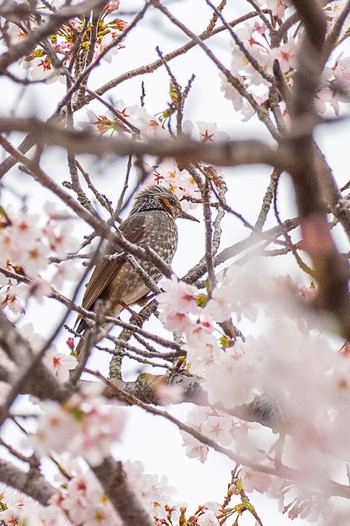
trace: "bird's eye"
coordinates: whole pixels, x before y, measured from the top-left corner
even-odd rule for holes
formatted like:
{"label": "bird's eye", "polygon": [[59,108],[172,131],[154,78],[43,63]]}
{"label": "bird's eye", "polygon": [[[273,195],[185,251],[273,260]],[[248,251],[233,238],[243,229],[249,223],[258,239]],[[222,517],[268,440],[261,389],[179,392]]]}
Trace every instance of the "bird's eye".
{"label": "bird's eye", "polygon": [[174,197],[170,197],[169,199],[169,203],[173,206],[175,206],[176,202],[175,198]]}

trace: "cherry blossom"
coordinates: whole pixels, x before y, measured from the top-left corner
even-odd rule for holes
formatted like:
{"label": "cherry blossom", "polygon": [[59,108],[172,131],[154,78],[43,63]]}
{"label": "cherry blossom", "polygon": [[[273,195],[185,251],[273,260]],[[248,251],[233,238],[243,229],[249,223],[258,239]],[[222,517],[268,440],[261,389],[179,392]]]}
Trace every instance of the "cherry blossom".
{"label": "cherry blossom", "polygon": [[[261,105],[267,99],[269,82],[261,75],[261,69],[272,76],[273,60],[277,59],[286,83],[292,86],[294,73],[297,67],[296,56],[299,43],[299,34],[294,35],[288,34],[287,40],[276,47],[269,41],[270,37],[263,23],[247,22],[237,29],[237,35],[252,57],[259,65],[260,70],[255,68],[245,54],[241,51],[237,45],[233,46],[231,66],[230,71],[252,97]],[[332,66],[333,59],[331,55],[329,62],[322,75],[321,89],[317,92],[315,102],[319,112],[324,113],[327,107],[331,107],[336,115],[340,114],[339,102],[350,102],[347,58],[342,59],[344,66],[344,70],[340,64],[339,73],[337,64]],[[226,78],[222,76],[222,89],[228,99],[232,101],[234,108],[243,114],[243,121],[248,121],[255,112],[249,100],[245,100]],[[286,8],[292,4],[289,0],[271,0],[265,1],[259,0],[258,5],[271,9],[272,13],[282,19],[284,17]],[[329,31],[346,5],[341,1],[325,6],[324,10],[330,26]],[[343,27],[341,35],[346,33],[349,22],[349,14]],[[326,78],[326,73],[329,69],[328,78]],[[287,110],[283,109],[284,115]],[[263,91],[263,86],[267,87]]]}
{"label": "cherry blossom", "polygon": [[254,471],[246,467],[240,469],[239,475],[242,480],[244,486],[245,492],[251,492],[254,490],[261,492],[259,493],[264,493],[268,491],[270,487],[271,483],[271,475],[261,472]]}
{"label": "cherry blossom", "polygon": [[222,351],[217,359],[212,363],[208,367],[203,376],[205,380],[203,387],[208,393],[208,397],[210,404],[223,403],[225,408],[232,408],[244,404],[252,402],[255,395],[254,388],[256,389],[252,376],[255,371],[254,365],[257,362],[254,356],[251,364],[244,354],[239,357],[234,353],[228,353]]}
{"label": "cherry blossom", "polygon": [[[232,417],[231,417],[220,411],[214,410],[208,407],[197,407],[189,412],[187,418],[187,423],[194,429],[200,432],[208,438],[224,446],[229,446],[232,442],[233,438],[232,431]],[[183,439],[183,444],[186,448],[186,454],[191,458],[198,458],[202,464],[206,461],[209,449],[206,445],[201,443],[198,439],[193,437],[185,432],[181,432]]]}
{"label": "cherry blossom", "polygon": [[159,118],[146,112],[146,109],[134,118],[134,123],[136,127],[140,129],[140,139],[147,141],[155,139],[158,140],[165,139],[169,139],[169,132],[164,128],[163,124]]}
{"label": "cherry blossom", "polygon": [[[32,279],[27,285],[22,284],[17,287],[18,291],[18,296],[27,300],[34,297],[41,305],[43,303],[43,299],[51,294],[52,290],[51,285],[48,281],[44,279],[39,276]],[[69,279],[69,277],[66,278]]]}
{"label": "cherry blossom", "polygon": [[297,47],[296,43],[291,39],[289,42],[271,50],[271,59],[277,59],[282,72],[285,73],[292,69],[296,69],[297,65],[296,58],[297,51]]}
{"label": "cherry blossom", "polygon": [[[225,97],[232,102],[234,110],[240,110],[244,103],[244,99],[242,95],[233,87],[231,83],[227,82],[226,78],[222,73],[221,78],[222,82],[221,85],[221,89],[223,92]],[[235,77],[243,83],[243,77],[238,74],[234,74]],[[233,73],[235,68],[231,68]]]}
{"label": "cherry blossom", "polygon": [[257,4],[261,6],[262,6],[266,5],[270,10],[271,8],[272,13],[276,15],[280,18],[283,18],[286,8],[290,6],[291,4],[291,0],[257,0]]}
{"label": "cherry blossom", "polygon": [[[345,5],[344,0],[338,0],[326,5],[324,9],[327,21],[329,25],[329,29],[331,30],[338,18],[341,13],[346,6]],[[350,17],[348,14],[347,16],[341,30],[339,37],[341,38],[345,35],[348,30],[350,21]]]}
{"label": "cherry blossom", "polygon": [[114,103],[115,113],[109,110],[102,114],[97,114],[89,108],[86,113],[89,121],[79,121],[77,125],[83,128],[88,127],[91,129],[96,131],[102,135],[109,132],[113,134],[116,132],[120,133],[125,132],[130,132],[130,130],[122,120],[118,118],[118,114],[125,119],[130,122],[130,124],[134,125],[138,115],[144,112],[140,106],[136,105],[127,106],[121,98]]}
{"label": "cherry blossom", "polygon": [[56,286],[59,290],[62,289],[64,283],[68,280],[74,281],[79,278],[80,273],[77,268],[73,261],[67,261],[59,264],[55,266],[56,269],[53,275],[51,280],[52,284]]}
{"label": "cherry blossom", "polygon": [[[76,238],[72,235],[73,225],[67,221],[67,213],[52,212],[46,224],[42,224],[42,220],[38,214],[33,214],[26,210],[15,211],[12,207],[7,207],[1,211],[0,246],[1,252],[0,265],[5,269],[31,279],[24,283],[18,284],[11,279],[7,279],[3,276],[0,282],[0,296],[3,307],[7,307],[15,313],[23,313],[24,309],[21,300],[34,297],[41,301],[43,297],[51,294],[50,280],[44,278],[43,274],[48,269],[50,261],[50,254],[63,258],[71,251],[76,250],[78,246]],[[61,288],[65,280],[76,279],[77,272],[71,262],[57,267],[54,282]],[[46,205],[46,209],[51,207]]]}
{"label": "cherry blossom", "polygon": [[[110,63],[114,54],[124,46],[120,42],[117,46],[113,46],[113,42],[124,31],[127,26],[127,22],[119,18],[110,19],[110,14],[116,10],[119,6],[118,2],[114,1],[106,5],[98,20],[98,31],[94,49],[94,58],[98,59],[101,54],[107,47],[111,47],[108,51],[102,55],[102,59]],[[69,66],[69,62],[74,48],[74,44],[81,33],[82,42],[86,43],[85,49],[87,49],[90,37],[90,23],[85,28],[83,18],[76,18],[71,20],[69,25],[65,23],[61,26],[56,34],[50,35],[49,39],[53,49],[56,53],[58,60],[61,60],[65,66]],[[23,67],[30,70],[30,73],[33,80],[49,82],[55,82],[60,76],[60,71],[53,66],[53,62],[45,47],[38,45],[34,50],[21,61]],[[25,39],[27,35],[34,28],[26,20],[22,24],[22,30],[18,31],[17,27],[11,27],[10,31],[13,38],[18,40]]]}
{"label": "cherry blossom", "polygon": [[61,475],[61,487],[51,500],[49,510],[56,510],[57,516],[64,515],[69,519],[69,524],[76,526],[94,526],[112,524],[117,526],[121,526],[122,524],[108,498],[92,472],[82,468],[78,463],[71,460],[63,462],[65,472],[69,475],[68,479]]}
{"label": "cherry blossom", "polygon": [[24,495],[17,491],[14,491],[1,484],[0,487],[0,521],[7,525],[14,525],[19,524],[22,515],[22,511],[29,499]]}
{"label": "cherry blossom", "polygon": [[18,296],[19,290],[18,286],[14,285],[9,281],[7,286],[2,288],[0,295],[0,304],[2,308],[6,307],[15,314],[24,314],[25,310]]}
{"label": "cherry blossom", "polygon": [[65,513],[60,509],[57,506],[51,505],[43,507],[43,506],[32,504],[27,504],[24,508],[21,514],[21,518],[25,526],[72,526],[72,522],[70,522]]}
{"label": "cherry blossom", "polygon": [[100,395],[102,387],[98,386],[98,391],[94,388],[83,388],[80,394],[74,396],[63,405],[50,401],[43,401],[41,405],[43,412],[38,419],[37,432],[32,436],[31,441],[35,449],[43,454],[53,451],[59,453],[68,450],[74,454],[83,454],[84,458],[92,464],[97,465],[110,453],[110,449],[113,443],[119,440],[124,425],[125,415],[121,408],[113,404],[106,404],[104,397]]}
{"label": "cherry blossom", "polygon": [[[34,509],[30,502],[26,501],[19,517],[26,520],[30,526],[37,524],[31,521],[30,513],[45,526],[98,526],[105,525],[122,526],[122,522],[117,515],[109,499],[92,472],[75,460],[67,459],[61,461],[63,472],[57,478],[60,485],[56,494],[51,498],[48,507],[37,506]],[[157,520],[163,520],[171,515],[174,522],[178,518],[180,507],[173,499],[175,490],[167,484],[166,478],[144,473],[143,463],[127,461],[123,466],[129,483],[142,503],[149,515]]]}
{"label": "cherry blossom", "polygon": [[45,229],[49,243],[50,248],[56,253],[58,257],[64,257],[68,253],[73,252],[78,249],[78,243],[76,238],[72,234],[73,228],[71,223],[67,221],[62,222],[54,224],[49,224]]}
{"label": "cherry blossom", "polygon": [[[160,283],[163,290],[157,297],[159,318],[166,329],[175,333],[184,355],[174,366],[174,371],[195,376],[208,407],[193,407],[186,421],[192,429],[241,458],[243,465],[235,467],[226,499],[257,491],[278,500],[279,509],[291,518],[304,518],[342,525],[348,523],[349,505],[334,510],[333,492],[349,479],[348,467],[339,460],[349,458],[350,446],[347,434],[339,431],[348,428],[350,400],[350,368],[349,343],[327,331],[333,322],[309,306],[322,297],[314,284],[301,285],[289,276],[270,280],[254,259],[253,269],[229,263],[215,277],[211,287],[199,276],[195,286],[173,277]],[[122,522],[88,464],[96,466],[112,453],[115,445],[121,440],[127,410],[103,396],[104,385],[83,383],[63,404],[48,399],[33,407],[30,439],[25,444],[34,447],[35,456],[51,457],[60,471],[53,480],[56,493],[45,508],[16,492],[0,489],[0,522],[6,524],[57,526],[122,526]],[[79,245],[73,234],[72,213],[47,203],[43,210],[15,209],[5,206],[0,209],[0,303],[16,320],[13,325],[28,342],[34,355],[48,344],[29,324],[22,325],[22,315],[32,307],[32,301],[42,301],[52,294],[56,298],[68,279],[77,279],[77,270],[72,260]],[[293,14],[292,0],[254,0],[263,11],[232,28],[242,43],[234,43],[229,57],[231,78],[220,73],[222,92],[246,122],[257,112],[262,121],[270,119],[270,125],[289,124],[288,109],[281,86],[292,91],[303,28],[286,17]],[[29,79],[46,82],[63,79],[67,67],[71,76],[80,75],[88,63],[87,58],[111,62],[115,54],[127,44],[119,40],[128,26],[126,20],[114,17],[120,0],[110,0],[98,13],[96,40],[91,39],[93,17],[78,17],[60,26],[56,34],[48,35],[19,64],[29,72]],[[182,120],[188,110],[184,99],[175,127],[172,112],[147,109],[148,92],[142,89],[141,104],[135,104],[135,94],[130,90],[130,106],[122,100],[107,99],[114,111],[97,110],[108,87],[103,86],[87,109],[88,122],[80,123],[101,134],[132,136],[135,141],[170,141],[178,134],[185,141],[192,136],[203,143],[226,141],[229,137],[216,122]],[[165,477],[145,473],[142,463],[128,460],[124,465],[127,481],[139,501],[157,526],[188,523],[200,526],[217,526],[225,523],[229,514],[218,505],[200,505],[187,521],[187,506],[174,500],[174,491]],[[185,158],[149,157],[144,160],[143,176],[167,188],[179,198],[185,211],[203,199],[196,183],[204,179],[207,166]],[[338,116],[350,100],[350,59],[344,52],[349,25],[349,15],[325,66],[315,97],[315,106],[320,113],[330,112]],[[25,42],[38,29],[39,19],[51,19],[55,8],[78,4],[78,0],[58,0],[50,6],[50,2],[34,2],[37,16],[20,18],[20,29],[11,16],[6,20],[3,46]],[[245,422],[231,415],[262,399],[271,401],[271,410],[281,415],[280,427],[261,430],[260,424]],[[78,361],[59,347],[50,344],[42,363],[59,382],[67,382]],[[16,379],[16,364],[0,349],[1,366],[6,382],[0,382],[0,401],[5,403],[12,388],[9,380]],[[190,433],[181,432],[187,456],[205,463],[210,448]],[[183,393],[181,387],[167,386],[163,379],[152,386],[160,404],[181,402]],[[339,16],[347,5],[344,1],[323,2],[328,34],[336,27]],[[91,76],[80,81],[80,93],[72,101],[72,111],[83,107],[91,97]],[[307,239],[315,242],[301,247],[324,255],[324,248],[313,233]],[[243,508],[232,503],[237,519]],[[61,67],[57,67],[48,46],[52,48]],[[276,475],[287,473],[289,466],[292,480]],[[277,59],[282,79],[275,72]],[[219,226],[215,224],[214,235],[219,237]],[[284,240],[281,252],[290,245]],[[78,87],[69,77],[69,86]],[[264,467],[275,474],[264,473]]]}
{"label": "cherry blossom", "polygon": [[[101,54],[104,50],[106,48],[112,44],[114,40],[114,35],[111,33],[107,33],[101,38],[95,47],[95,51],[94,58],[96,61],[100,56]],[[118,53],[118,49],[117,47],[113,47],[107,52],[102,55],[102,59],[108,63],[112,63],[113,57]]]}
{"label": "cherry blossom", "polygon": [[173,276],[171,280],[166,280],[162,282],[163,293],[159,294],[157,298],[160,310],[160,318],[168,328],[173,327],[174,321],[178,320],[183,326],[187,325],[189,314],[199,314],[200,310],[195,300],[197,289],[190,285],[178,281],[176,277]]}
{"label": "cherry blossom", "polygon": [[204,510],[202,514],[198,517],[197,522],[198,526],[220,526],[220,523],[213,511],[208,510]]}
{"label": "cherry blossom", "polygon": [[183,440],[183,444],[186,448],[186,453],[189,458],[197,458],[202,464],[206,461],[209,450],[208,446],[202,443],[191,435],[187,433],[182,432]]}
{"label": "cherry blossom", "polygon": [[202,431],[204,435],[208,437],[225,446],[231,445],[232,440],[231,428],[232,426],[232,419],[228,417],[226,418],[221,418],[215,415],[213,415],[208,417],[205,423],[202,427]]}
{"label": "cherry blossom", "polygon": [[58,73],[54,68],[51,61],[49,57],[45,56],[41,50],[37,50],[36,53],[40,55],[38,57],[33,53],[31,57],[25,58],[22,63],[24,69],[29,70],[32,80],[37,81],[45,81],[47,84],[55,82],[59,78]]}
{"label": "cherry blossom", "polygon": [[176,506],[176,502],[173,499],[176,493],[176,489],[168,485],[168,481],[166,476],[161,477],[144,473],[144,467],[142,462],[133,462],[129,461],[124,464],[124,469],[127,475],[129,482],[136,494],[144,504],[147,510],[152,516],[157,515],[158,517],[164,515],[164,510],[162,510],[166,505],[170,507]]}
{"label": "cherry blossom", "polygon": [[181,386],[171,385],[167,385],[162,383],[154,388],[156,392],[157,397],[162,405],[167,405],[172,403],[177,404],[183,400],[183,390]]}
{"label": "cherry blossom", "polygon": [[186,211],[197,206],[191,202],[191,199],[195,199],[198,197],[199,189],[192,175],[185,169],[180,170],[175,160],[171,159],[166,159],[159,164],[152,175],[153,180],[158,183],[167,188],[177,196],[182,202],[182,208]]}
{"label": "cherry blossom", "polygon": [[34,351],[40,351],[45,344],[46,344],[46,340],[41,334],[34,332],[34,329],[32,323],[26,323],[19,327],[20,334],[21,332],[22,337],[26,339]]}
{"label": "cherry blossom", "polygon": [[222,322],[226,320],[230,317],[232,311],[232,307],[230,301],[232,297],[232,291],[227,287],[223,287],[214,289],[212,296],[208,303],[206,307],[206,313],[213,316],[217,322]]}
{"label": "cherry blossom", "polygon": [[69,380],[69,371],[74,369],[77,364],[76,358],[59,352],[50,351],[45,354],[44,363],[53,374],[63,383]]}
{"label": "cherry blossom", "polygon": [[108,13],[114,12],[113,11],[118,9],[120,4],[120,0],[109,0],[109,1],[105,7],[104,6],[104,10]]}
{"label": "cherry blossom", "polygon": [[200,136],[201,142],[215,142],[229,140],[229,136],[226,132],[217,131],[217,123],[207,123],[202,121],[198,121],[198,125]]}
{"label": "cherry blossom", "polygon": [[[259,297],[262,293],[261,280],[258,282],[252,268],[244,272],[238,265],[232,265],[218,274],[218,287],[213,291],[212,296],[204,310],[207,313],[214,317],[215,320],[219,322],[227,319],[230,313],[235,312],[240,320],[243,316],[253,321],[256,319],[257,311],[251,300],[252,296],[259,302]],[[253,288],[255,292],[251,295]]]}

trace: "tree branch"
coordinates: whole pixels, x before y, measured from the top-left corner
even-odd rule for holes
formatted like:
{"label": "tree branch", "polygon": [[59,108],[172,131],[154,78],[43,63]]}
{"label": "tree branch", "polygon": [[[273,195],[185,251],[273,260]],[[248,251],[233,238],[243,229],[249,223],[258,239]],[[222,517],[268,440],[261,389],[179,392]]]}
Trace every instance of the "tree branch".
{"label": "tree branch", "polygon": [[37,470],[31,470],[27,472],[24,471],[4,460],[0,459],[0,480],[4,483],[28,495],[39,502],[43,505],[47,505],[48,501],[56,492],[55,488],[49,484]]}
{"label": "tree branch", "polygon": [[121,462],[116,462],[112,457],[108,457],[98,467],[91,467],[92,471],[94,472],[123,522],[124,526],[153,526],[154,522],[144,509],[129,484]]}

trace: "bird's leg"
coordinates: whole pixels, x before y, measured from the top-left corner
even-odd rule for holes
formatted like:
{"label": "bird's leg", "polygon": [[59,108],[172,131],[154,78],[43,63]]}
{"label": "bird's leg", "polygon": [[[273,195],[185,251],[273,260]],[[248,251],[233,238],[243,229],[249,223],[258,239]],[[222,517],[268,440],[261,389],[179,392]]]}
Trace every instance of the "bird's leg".
{"label": "bird's leg", "polygon": [[136,325],[142,326],[143,321],[144,321],[141,315],[140,315],[132,309],[131,308],[130,306],[125,304],[124,302],[120,302],[120,305],[125,309],[131,314],[132,318],[130,318],[130,323],[132,319],[134,320]]}

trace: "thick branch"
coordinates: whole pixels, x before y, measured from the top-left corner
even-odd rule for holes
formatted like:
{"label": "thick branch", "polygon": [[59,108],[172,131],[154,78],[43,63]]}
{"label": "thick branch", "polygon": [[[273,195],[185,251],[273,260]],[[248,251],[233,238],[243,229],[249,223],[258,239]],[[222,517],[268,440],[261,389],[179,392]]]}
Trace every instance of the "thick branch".
{"label": "thick branch", "polygon": [[301,218],[301,226],[303,237],[303,247],[311,256],[319,285],[318,300],[319,306],[331,313],[340,324],[341,333],[350,340],[350,299],[348,289],[348,283],[349,273],[347,261],[338,252],[331,236],[327,222],[325,197],[322,191],[319,168],[321,159],[314,145],[312,125],[301,134],[300,125],[302,121],[312,120],[315,114],[314,103],[314,96],[318,87],[323,68],[323,52],[326,30],[326,19],[318,3],[313,0],[306,2],[299,0],[294,0],[294,4],[305,26],[305,36],[299,50],[298,61],[298,70],[295,76],[292,94],[291,115],[291,135],[289,139],[290,148],[295,161],[290,170],[296,193],[297,204]]}
{"label": "thick branch", "polygon": [[35,354],[26,340],[21,335],[18,330],[6,317],[2,311],[0,311],[0,345],[14,362],[18,367],[16,372],[12,378],[12,387],[8,398],[1,408],[0,415],[0,424],[7,416],[7,412],[12,402],[16,396],[26,390],[33,394],[37,394],[39,398],[47,398],[63,401],[68,395],[68,390],[45,368],[41,362],[36,363],[37,359]]}
{"label": "thick branch", "polygon": [[3,483],[12,487],[28,495],[42,504],[47,506],[48,500],[57,492],[42,476],[38,471],[32,471],[26,472],[16,467],[9,462],[0,459],[0,479]]}
{"label": "thick branch", "polygon": [[293,166],[293,159],[283,147],[278,151],[262,142],[253,140],[231,141],[219,143],[200,143],[188,139],[175,141],[153,140],[148,143],[120,138],[101,136],[91,132],[68,129],[49,123],[45,123],[34,118],[28,119],[0,118],[0,132],[7,132],[16,131],[30,133],[39,144],[57,145],[67,149],[77,154],[86,153],[101,156],[109,154],[124,156],[132,155],[141,156],[147,154],[163,158],[168,157],[173,157],[179,160],[184,164],[190,161],[194,162],[199,161],[221,166],[234,166],[244,164],[267,164],[284,170]]}
{"label": "thick branch", "polygon": [[113,458],[108,457],[98,467],[91,467],[106,492],[111,502],[114,506],[125,526],[153,526],[153,521],[145,510],[132,490],[129,484],[121,462],[116,462]]}
{"label": "thick branch", "polygon": [[[146,374],[139,375],[135,382],[125,382],[119,379],[113,379],[113,385],[123,392],[136,398],[146,404],[163,405],[159,397],[157,389],[162,382],[166,385],[177,386],[182,387],[182,402],[193,403],[199,406],[210,406],[208,398],[207,392],[202,389],[202,378],[191,376],[187,374],[178,373],[169,377],[156,375]],[[266,396],[257,396],[252,403],[240,406],[230,409],[224,408],[218,404],[215,408],[248,422],[256,422],[261,424],[274,430],[285,428],[285,418],[281,411],[273,401]],[[118,391],[107,388],[105,395],[109,398],[118,398]]]}

